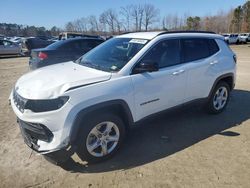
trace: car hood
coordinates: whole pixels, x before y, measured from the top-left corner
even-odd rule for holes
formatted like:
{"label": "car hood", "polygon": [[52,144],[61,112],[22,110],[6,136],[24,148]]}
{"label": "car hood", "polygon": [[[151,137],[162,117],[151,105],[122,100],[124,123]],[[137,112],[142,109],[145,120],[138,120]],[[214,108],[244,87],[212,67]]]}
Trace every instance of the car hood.
{"label": "car hood", "polygon": [[106,72],[98,70],[84,66],[71,62],[68,62],[49,66],[35,70],[24,75],[18,80],[15,86],[15,89],[18,94],[24,98],[29,99],[49,99],[56,98],[61,95],[70,88],[87,85],[108,80],[111,78],[111,73]]}

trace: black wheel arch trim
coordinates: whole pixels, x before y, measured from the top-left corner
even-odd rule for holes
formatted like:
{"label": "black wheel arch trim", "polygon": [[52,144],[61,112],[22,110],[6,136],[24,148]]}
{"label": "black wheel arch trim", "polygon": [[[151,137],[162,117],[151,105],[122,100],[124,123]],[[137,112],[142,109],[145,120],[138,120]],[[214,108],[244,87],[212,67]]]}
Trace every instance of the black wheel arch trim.
{"label": "black wheel arch trim", "polygon": [[216,86],[222,79],[230,77],[232,78],[232,85],[230,86],[231,90],[233,89],[235,85],[235,81],[234,74],[232,73],[227,73],[225,74],[224,74],[220,76],[215,80],[213,85],[210,91],[208,98],[210,98],[214,89]]}
{"label": "black wheel arch trim", "polygon": [[79,111],[75,117],[71,128],[70,135],[70,142],[72,145],[76,141],[80,127],[80,121],[82,121],[82,117],[83,118],[92,112],[94,112],[92,113],[98,112],[96,113],[104,111],[115,106],[118,106],[122,108],[123,112],[125,112],[125,115],[124,113],[127,122],[126,123],[126,127],[129,128],[134,124],[134,120],[130,109],[128,105],[125,101],[121,99],[116,99],[118,100],[113,100],[107,101],[90,106]]}

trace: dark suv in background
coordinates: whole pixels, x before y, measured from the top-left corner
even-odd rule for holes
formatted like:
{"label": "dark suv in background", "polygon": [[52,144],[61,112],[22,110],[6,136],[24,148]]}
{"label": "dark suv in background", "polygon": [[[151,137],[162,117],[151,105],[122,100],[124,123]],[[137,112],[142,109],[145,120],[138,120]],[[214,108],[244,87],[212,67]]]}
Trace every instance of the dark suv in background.
{"label": "dark suv in background", "polygon": [[30,69],[33,70],[42,67],[50,65],[68,61],[73,61],[77,59],[87,52],[103,42],[105,40],[98,38],[72,38],[74,39],[62,40],[54,43],[44,48],[36,49],[32,50],[29,62]]}

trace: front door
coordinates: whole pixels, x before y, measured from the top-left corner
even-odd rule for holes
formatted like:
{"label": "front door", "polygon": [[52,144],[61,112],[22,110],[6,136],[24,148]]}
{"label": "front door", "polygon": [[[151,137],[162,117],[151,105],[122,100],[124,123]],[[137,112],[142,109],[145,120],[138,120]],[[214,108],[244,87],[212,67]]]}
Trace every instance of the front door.
{"label": "front door", "polygon": [[134,97],[136,112],[136,120],[139,120],[149,115],[163,110],[177,105],[182,103],[185,97],[187,76],[187,73],[185,69],[186,64],[180,64],[180,41],[177,39],[168,39],[160,42],[150,49],[140,61],[139,63],[148,62],[157,63],[159,67],[159,71],[133,74],[131,76],[132,82],[134,86]]}

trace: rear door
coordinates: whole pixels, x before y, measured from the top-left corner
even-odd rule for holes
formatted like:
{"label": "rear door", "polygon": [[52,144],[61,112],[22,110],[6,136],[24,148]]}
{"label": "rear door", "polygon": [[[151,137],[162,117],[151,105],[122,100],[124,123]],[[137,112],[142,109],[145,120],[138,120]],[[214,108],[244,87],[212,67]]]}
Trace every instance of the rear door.
{"label": "rear door", "polygon": [[187,65],[186,69],[188,73],[187,81],[187,85],[186,102],[196,99],[203,98],[207,97],[214,82],[214,79],[220,70],[218,64],[219,64],[219,60],[216,54],[219,50],[218,46],[214,39],[198,38],[188,38],[184,39],[181,39],[182,49],[182,62]]}

